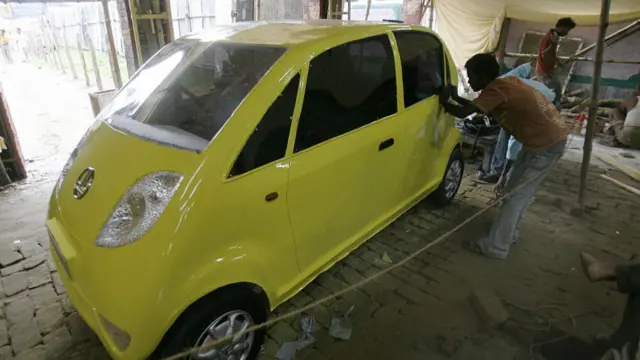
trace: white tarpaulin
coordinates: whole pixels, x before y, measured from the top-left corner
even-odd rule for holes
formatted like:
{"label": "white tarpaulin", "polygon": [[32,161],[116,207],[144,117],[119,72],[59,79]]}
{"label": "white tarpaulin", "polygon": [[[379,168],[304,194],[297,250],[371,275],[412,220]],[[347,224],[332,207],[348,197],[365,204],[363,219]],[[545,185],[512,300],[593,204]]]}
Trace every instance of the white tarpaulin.
{"label": "white tarpaulin", "polygon": [[[548,23],[551,28],[560,17],[571,17],[577,22],[578,26],[590,26],[597,25],[600,13],[601,0],[434,0],[437,20],[438,32],[448,46],[456,63],[460,66],[469,58],[476,53],[493,51],[497,45],[502,22],[505,17],[527,21]],[[611,0],[610,23],[632,20],[640,18],[640,0]]]}

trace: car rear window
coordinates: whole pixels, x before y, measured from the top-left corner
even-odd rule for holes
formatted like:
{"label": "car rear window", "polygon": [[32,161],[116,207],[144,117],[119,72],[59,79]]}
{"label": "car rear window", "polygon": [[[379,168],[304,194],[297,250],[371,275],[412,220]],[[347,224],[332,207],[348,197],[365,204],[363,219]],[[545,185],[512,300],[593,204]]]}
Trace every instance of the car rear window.
{"label": "car rear window", "polygon": [[224,42],[206,43],[192,39],[180,39],[166,46],[139,70],[129,83],[118,93],[100,115],[106,121],[118,129],[148,140],[185,149],[199,152],[203,150],[222,128],[243,100],[286,50],[282,47]]}

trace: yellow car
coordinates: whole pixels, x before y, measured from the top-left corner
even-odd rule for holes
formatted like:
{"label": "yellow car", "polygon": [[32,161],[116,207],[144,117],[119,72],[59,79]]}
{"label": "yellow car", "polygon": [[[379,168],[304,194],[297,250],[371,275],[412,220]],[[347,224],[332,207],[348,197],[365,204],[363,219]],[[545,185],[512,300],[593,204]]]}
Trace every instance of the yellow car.
{"label": "yellow car", "polygon": [[[427,196],[440,207],[449,203],[457,192],[463,172],[459,131],[439,105],[438,92],[448,84],[457,84],[457,72],[442,40],[425,28],[401,24],[329,21],[237,23],[181,38],[163,48],[139,70],[104,109],[73,152],[53,190],[46,224],[50,234],[52,254],[72,302],[114,359],[164,358],[181,350],[194,348],[266,320],[269,311],[290,298],[324,271]],[[200,351],[191,358],[253,360],[260,350],[266,332],[257,330],[235,338],[232,344]]]}

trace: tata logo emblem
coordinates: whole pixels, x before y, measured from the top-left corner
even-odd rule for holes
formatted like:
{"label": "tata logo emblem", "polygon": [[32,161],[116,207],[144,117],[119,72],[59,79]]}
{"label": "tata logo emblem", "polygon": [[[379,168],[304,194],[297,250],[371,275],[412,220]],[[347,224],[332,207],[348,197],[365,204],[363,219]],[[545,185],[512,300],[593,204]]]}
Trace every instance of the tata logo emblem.
{"label": "tata logo emblem", "polygon": [[93,168],[90,167],[82,171],[82,172],[78,177],[74,185],[73,192],[75,198],[79,200],[83,198],[89,191],[93,184],[94,179],[95,175],[95,172]]}

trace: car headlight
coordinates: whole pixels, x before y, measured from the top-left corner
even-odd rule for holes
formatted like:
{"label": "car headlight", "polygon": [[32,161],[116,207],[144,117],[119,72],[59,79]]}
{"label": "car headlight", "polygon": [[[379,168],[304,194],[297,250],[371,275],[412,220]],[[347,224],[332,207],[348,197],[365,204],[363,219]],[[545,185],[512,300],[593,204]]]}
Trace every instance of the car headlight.
{"label": "car headlight", "polygon": [[96,241],[96,246],[111,248],[119,247],[134,242],[148,232],[164,211],[182,181],[183,176],[177,173],[165,171],[160,171],[145,176],[127,190],[113,211],[100,232]]}

